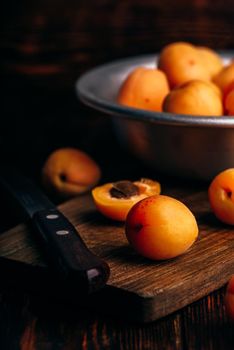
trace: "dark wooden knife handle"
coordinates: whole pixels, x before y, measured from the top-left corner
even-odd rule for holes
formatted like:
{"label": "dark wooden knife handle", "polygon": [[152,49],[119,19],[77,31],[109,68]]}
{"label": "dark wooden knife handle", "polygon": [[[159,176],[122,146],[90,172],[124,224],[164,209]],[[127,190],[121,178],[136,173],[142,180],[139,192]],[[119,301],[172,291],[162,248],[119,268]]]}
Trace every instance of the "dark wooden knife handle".
{"label": "dark wooden knife handle", "polygon": [[47,248],[47,255],[50,261],[58,272],[59,275],[64,277],[64,282],[67,283],[76,284],[78,288],[86,289],[84,292],[90,293],[99,289],[105,285],[109,277],[110,270],[106,262],[102,260],[90,251],[87,247],[76,229],[60,211],[55,209],[47,209],[35,213],[32,219],[33,225],[39,238],[43,243],[43,247]]}

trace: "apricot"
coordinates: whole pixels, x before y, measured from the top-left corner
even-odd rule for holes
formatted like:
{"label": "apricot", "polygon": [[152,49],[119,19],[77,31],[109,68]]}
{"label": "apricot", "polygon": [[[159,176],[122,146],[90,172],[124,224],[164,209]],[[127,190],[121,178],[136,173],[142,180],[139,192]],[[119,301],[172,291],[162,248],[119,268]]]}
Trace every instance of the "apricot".
{"label": "apricot", "polygon": [[140,200],[149,196],[160,193],[161,187],[159,182],[144,178],[140,180],[133,182],[125,180],[112,183],[107,183],[103,185],[95,187],[92,191],[92,195],[96,206],[99,211],[105,216],[111,219],[119,221],[125,221],[128,212],[132,206]]}
{"label": "apricot", "polygon": [[226,90],[229,86],[232,81],[234,81],[234,61],[226,66],[213,78],[213,82],[220,88],[224,95],[226,92]]}
{"label": "apricot", "polygon": [[225,89],[225,91],[223,95],[223,99],[225,99],[227,95],[230,91],[234,89],[234,78],[227,86]]}
{"label": "apricot", "polygon": [[169,86],[166,75],[161,71],[157,69],[153,69],[141,67],[137,67],[128,75],[126,79],[123,83],[120,89],[117,100],[120,104],[141,109],[149,110],[154,111],[162,111],[162,104],[165,97],[169,91]]}
{"label": "apricot", "polygon": [[232,81],[225,90],[225,93],[223,99],[224,106],[225,112],[225,114],[230,116],[234,116],[234,81]]}
{"label": "apricot", "polygon": [[224,101],[224,107],[226,112],[224,113],[230,116],[234,116],[234,87],[233,90],[230,91],[227,95]]}
{"label": "apricot", "polygon": [[172,90],[166,97],[163,104],[163,110],[166,112],[172,113],[193,115],[208,116],[221,116],[223,113],[223,106],[220,91],[210,82],[203,81],[197,80],[192,80]]}
{"label": "apricot", "polygon": [[221,71],[223,67],[223,62],[219,54],[218,54],[213,50],[207,47],[197,47],[199,54],[200,55],[204,65],[209,73],[211,78],[211,79]]}
{"label": "apricot", "polygon": [[208,191],[208,195],[211,208],[217,218],[223,222],[227,224],[234,225],[234,168],[230,168],[225,170],[220,173],[214,178],[209,186]]}
{"label": "apricot", "polygon": [[168,79],[171,89],[177,86],[187,82],[187,81],[196,79],[203,80],[210,80],[210,72],[207,70],[201,55],[194,45],[184,42],[175,42],[164,47],[159,54],[158,67],[161,70],[165,73]]}
{"label": "apricot", "polygon": [[101,170],[95,161],[86,153],[78,149],[72,148],[60,148],[51,153],[44,163],[42,170],[42,182],[47,189],[56,193],[64,197],[71,197],[87,191],[97,184],[101,176]]}
{"label": "apricot", "polygon": [[234,274],[230,279],[227,286],[225,296],[225,305],[227,314],[230,319],[230,320],[234,321]]}
{"label": "apricot", "polygon": [[196,220],[189,208],[179,201],[171,197],[163,195],[154,195],[144,199],[135,204],[130,210],[127,216],[125,227],[126,236],[131,246],[142,256],[155,260],[161,260],[173,258],[186,252],[192,245],[195,241],[198,235],[198,228]]}

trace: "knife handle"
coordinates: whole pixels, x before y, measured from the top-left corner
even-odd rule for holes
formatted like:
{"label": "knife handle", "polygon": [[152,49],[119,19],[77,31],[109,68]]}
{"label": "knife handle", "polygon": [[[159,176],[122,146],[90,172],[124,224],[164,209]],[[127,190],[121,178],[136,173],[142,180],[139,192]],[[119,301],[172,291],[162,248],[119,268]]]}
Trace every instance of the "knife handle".
{"label": "knife handle", "polygon": [[86,293],[91,293],[99,289],[105,285],[109,277],[110,272],[108,264],[99,258],[89,250],[76,229],[60,211],[55,209],[47,209],[36,212],[32,219],[33,225],[39,238],[47,249],[47,255],[59,275],[64,277],[66,282],[64,283],[76,283],[78,288],[84,288]]}

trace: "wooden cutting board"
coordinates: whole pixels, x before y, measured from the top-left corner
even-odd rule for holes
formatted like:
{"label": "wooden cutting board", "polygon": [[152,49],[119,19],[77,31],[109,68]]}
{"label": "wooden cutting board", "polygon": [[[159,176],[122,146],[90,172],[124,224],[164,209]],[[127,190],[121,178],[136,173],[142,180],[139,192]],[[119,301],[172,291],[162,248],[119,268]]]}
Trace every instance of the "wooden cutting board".
{"label": "wooden cutting board", "polygon": [[[161,262],[151,261],[136,254],[129,245],[125,237],[123,224],[110,221],[97,212],[90,195],[78,197],[61,205],[60,209],[78,229],[85,242],[92,251],[107,261],[111,270],[110,278],[106,287],[94,296],[88,298],[88,305],[99,305],[103,310],[107,310],[111,314],[118,314],[122,317],[144,322],[155,320],[181,308],[197,300],[224,285],[234,272],[234,228],[219,222],[210,211],[206,191],[188,188],[170,188],[163,192],[181,200],[192,210],[197,219],[200,231],[198,239],[193,246],[186,254],[171,260]],[[26,224],[21,224],[16,227],[0,235],[0,256],[7,258],[4,262],[10,266],[13,260],[16,266],[26,263],[34,270],[34,276],[41,276],[40,271],[49,271],[33,237],[33,233]],[[23,269],[18,275],[23,274]]]}

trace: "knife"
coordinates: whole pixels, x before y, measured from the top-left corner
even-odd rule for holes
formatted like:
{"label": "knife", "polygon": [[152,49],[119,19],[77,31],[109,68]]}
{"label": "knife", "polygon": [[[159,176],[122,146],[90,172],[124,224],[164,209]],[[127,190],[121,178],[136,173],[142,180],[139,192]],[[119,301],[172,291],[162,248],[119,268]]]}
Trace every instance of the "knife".
{"label": "knife", "polygon": [[96,291],[105,286],[109,276],[110,272],[108,264],[90,251],[71,222],[64,216],[31,179],[27,178],[16,170],[11,168],[1,169],[0,178],[0,186],[4,191],[7,197],[25,217],[29,219],[45,253],[48,261],[53,269],[54,273],[58,274],[59,278],[62,278],[62,282],[67,284],[68,288],[76,288],[83,293],[88,294]]}

